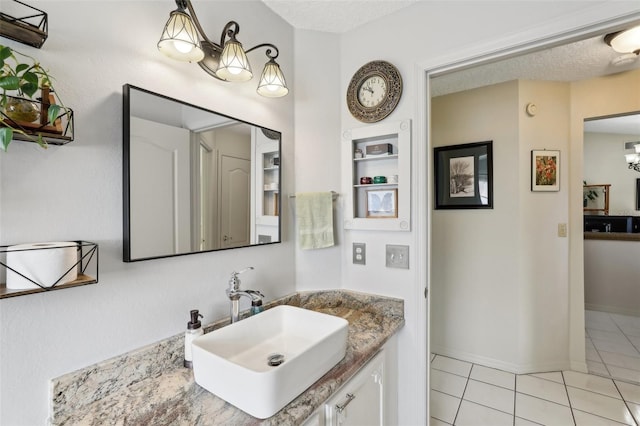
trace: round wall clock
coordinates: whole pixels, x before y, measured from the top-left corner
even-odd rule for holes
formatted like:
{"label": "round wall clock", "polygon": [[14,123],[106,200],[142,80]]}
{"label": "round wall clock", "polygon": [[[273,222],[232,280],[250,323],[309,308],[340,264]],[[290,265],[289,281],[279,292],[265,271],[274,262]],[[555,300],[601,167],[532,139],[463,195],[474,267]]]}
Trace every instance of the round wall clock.
{"label": "round wall clock", "polygon": [[371,123],[379,121],[385,118],[396,108],[402,93],[402,78],[396,67],[387,61],[376,60],[363,65],[353,76],[348,87],[346,97],[348,107],[351,114],[357,119],[366,123]]}

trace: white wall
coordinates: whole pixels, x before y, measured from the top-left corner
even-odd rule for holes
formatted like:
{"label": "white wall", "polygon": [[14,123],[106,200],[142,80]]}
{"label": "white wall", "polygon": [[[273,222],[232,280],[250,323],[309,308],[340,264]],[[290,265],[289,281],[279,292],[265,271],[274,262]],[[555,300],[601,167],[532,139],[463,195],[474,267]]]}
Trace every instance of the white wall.
{"label": "white wall", "polygon": [[[49,12],[49,38],[40,50],[5,39],[1,42],[39,59],[56,78],[56,87],[65,104],[74,109],[76,120],[76,140],[65,146],[41,150],[34,144],[12,142],[7,153],[0,153],[0,244],[54,240],[85,239],[100,244],[100,281],[96,285],[0,300],[0,425],[45,425],[48,414],[48,381],[52,378],[181,332],[187,324],[189,309],[200,308],[206,322],[228,315],[228,302],[224,293],[230,272],[252,264],[257,269],[243,275],[243,287],[261,289],[269,300],[295,291],[293,251],[289,213],[285,210],[282,244],[126,264],[122,262],[122,84],[129,83],[283,132],[283,194],[293,190],[293,96],[270,101],[255,94],[256,79],[243,85],[226,84],[209,77],[196,64],[178,63],[163,56],[155,47],[164,25],[175,5],[172,1],[115,3],[107,1],[74,2],[29,2]],[[243,28],[239,38],[247,48],[261,41],[271,41],[282,50],[278,60],[291,86],[295,83],[293,72],[293,29],[259,2],[239,2],[194,2],[202,24],[215,41],[227,20],[236,19]],[[260,73],[266,58],[260,51],[249,54],[255,73]]]}
{"label": "white wall", "polygon": [[[625,152],[624,143],[640,140],[640,135],[627,135],[604,133],[590,133],[584,133],[584,179],[589,184],[611,184],[609,198],[609,215],[640,215],[636,208],[636,180],[640,175],[634,170],[628,168],[624,156]],[[597,199],[588,205],[592,208],[602,208],[604,204],[604,198],[600,192]]]}

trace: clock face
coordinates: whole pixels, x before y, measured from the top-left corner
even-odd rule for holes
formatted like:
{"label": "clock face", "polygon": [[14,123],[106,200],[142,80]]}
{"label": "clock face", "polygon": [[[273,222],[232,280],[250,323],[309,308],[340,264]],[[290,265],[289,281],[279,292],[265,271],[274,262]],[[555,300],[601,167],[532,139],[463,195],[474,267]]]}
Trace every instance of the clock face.
{"label": "clock face", "polygon": [[377,106],[385,99],[387,92],[387,84],[385,79],[378,75],[374,75],[366,79],[361,85],[358,90],[358,100],[361,105],[367,108],[372,108]]}

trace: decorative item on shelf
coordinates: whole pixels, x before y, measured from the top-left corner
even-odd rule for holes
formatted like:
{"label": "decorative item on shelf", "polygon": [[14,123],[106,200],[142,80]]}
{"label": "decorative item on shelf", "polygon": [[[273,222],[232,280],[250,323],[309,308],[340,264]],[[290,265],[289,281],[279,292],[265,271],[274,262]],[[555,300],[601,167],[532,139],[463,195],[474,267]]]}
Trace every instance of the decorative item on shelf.
{"label": "decorative item on shelf", "polygon": [[398,175],[392,175],[387,177],[387,182],[391,184],[397,184],[398,182]]}
{"label": "decorative item on shelf", "polygon": [[593,189],[593,187],[588,187],[586,181],[583,181],[583,207],[587,207],[589,201],[595,201],[598,196],[598,192]]}
{"label": "decorative item on shelf", "polygon": [[398,203],[397,196],[397,189],[376,189],[376,190],[367,190],[366,204],[367,218],[397,218],[398,214],[397,207]]}
{"label": "decorative item on shelf", "polygon": [[372,179],[371,177],[367,177],[365,176],[360,178],[360,183],[361,185],[365,185],[372,184]]}
{"label": "decorative item on shelf", "polygon": [[17,0],[13,0],[13,3],[21,6],[15,8],[15,14],[19,13],[26,15],[22,17],[17,17],[11,16],[6,13],[0,13],[0,36],[38,48],[42,46],[46,40],[48,35],[48,17],[47,13],[39,9]]}
{"label": "decorative item on shelf", "polygon": [[373,181],[374,184],[383,184],[387,183],[387,178],[384,176],[374,176]]}
{"label": "decorative item on shelf", "polygon": [[634,153],[625,154],[625,159],[628,164],[628,168],[635,171],[640,172],[640,141],[634,143],[630,143],[627,145],[633,145]]}
{"label": "decorative item on shelf", "polygon": [[356,148],[354,152],[354,158],[357,159],[362,159],[364,157],[362,149]]}
{"label": "decorative item on shelf", "polygon": [[378,144],[370,145],[366,146],[366,156],[385,156],[393,154],[393,145],[389,143],[384,143],[382,144]]}
{"label": "decorative item on shelf", "polygon": [[[47,143],[62,144],[73,140],[73,111],[63,106],[53,93],[52,78],[44,68],[33,58],[23,54],[9,47],[0,45],[0,87],[3,91],[0,101],[0,144],[5,152],[12,140],[20,140],[36,142],[42,147],[46,147]],[[41,97],[33,98],[39,90]],[[7,95],[15,91],[16,96]]]}
{"label": "decorative item on shelf", "polygon": [[354,117],[362,122],[369,123],[377,122],[385,118],[394,111],[400,99],[402,92],[402,78],[396,67],[387,61],[377,60],[363,65],[353,76],[347,90],[346,99],[349,110]]}
{"label": "decorative item on shelf", "polygon": [[6,272],[6,283],[0,285],[0,298],[5,298],[89,284],[98,283],[98,245],[94,243],[85,241],[68,241],[64,242],[51,242],[0,246],[0,265]]}
{"label": "decorative item on shelf", "polygon": [[239,24],[234,21],[228,22],[223,29],[219,45],[209,39],[200,24],[190,0],[176,0],[177,9],[172,11],[157,45],[158,49],[166,55],[177,60],[191,62],[197,62],[202,69],[210,75],[219,80],[233,82],[241,82],[249,80],[254,76],[246,54],[256,49],[266,47],[266,55],[268,60],[263,69],[256,93],[266,97],[281,97],[287,95],[288,90],[284,76],[279,65],[275,60],[279,54],[278,48],[270,43],[263,43],[246,50],[236,38],[240,30]]}

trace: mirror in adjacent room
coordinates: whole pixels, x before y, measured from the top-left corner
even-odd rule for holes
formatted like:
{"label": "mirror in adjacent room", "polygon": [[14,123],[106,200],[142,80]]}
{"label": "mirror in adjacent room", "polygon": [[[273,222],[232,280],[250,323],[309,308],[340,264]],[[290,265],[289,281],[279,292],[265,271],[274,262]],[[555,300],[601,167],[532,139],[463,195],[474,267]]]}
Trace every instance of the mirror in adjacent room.
{"label": "mirror in adjacent room", "polygon": [[128,84],[123,87],[123,209],[123,260],[127,262],[280,242],[280,133]]}

